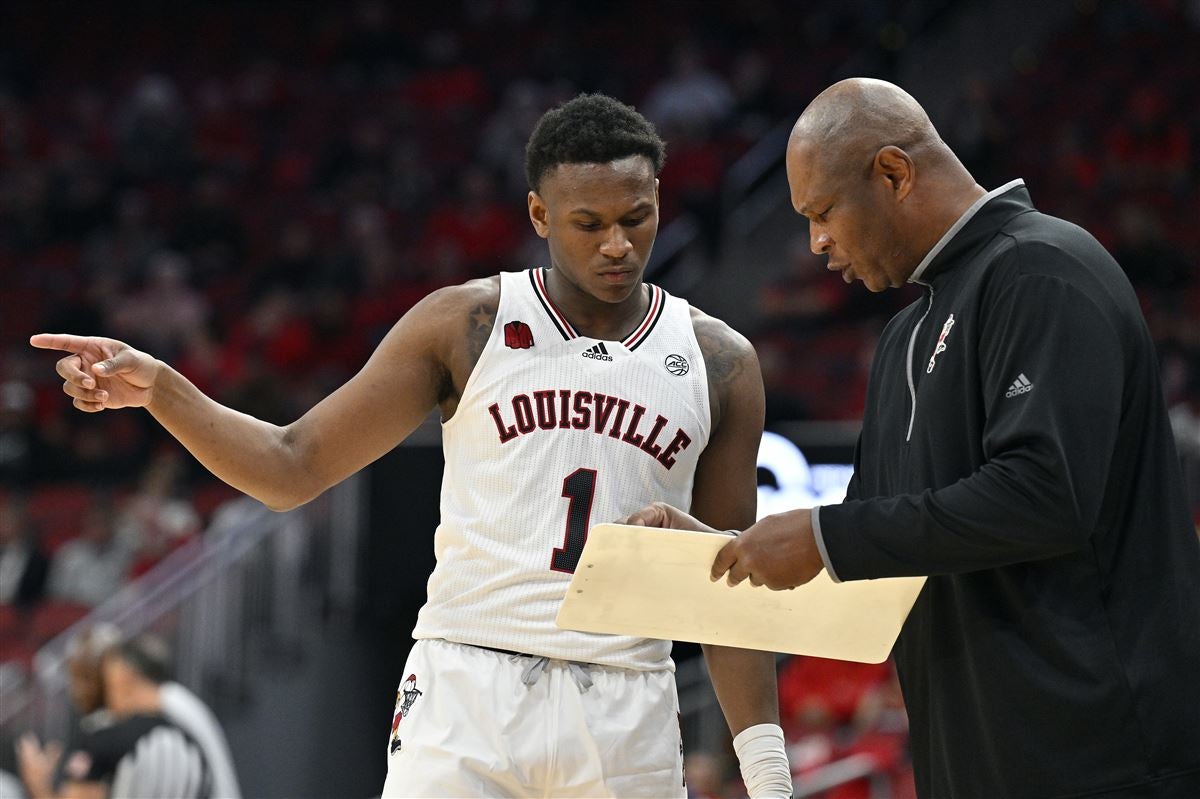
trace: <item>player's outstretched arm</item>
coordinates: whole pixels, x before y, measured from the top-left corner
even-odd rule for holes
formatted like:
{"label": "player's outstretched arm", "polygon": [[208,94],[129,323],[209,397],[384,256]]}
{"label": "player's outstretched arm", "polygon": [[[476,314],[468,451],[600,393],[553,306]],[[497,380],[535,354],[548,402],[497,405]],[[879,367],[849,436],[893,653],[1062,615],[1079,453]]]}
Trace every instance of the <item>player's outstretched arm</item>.
{"label": "player's outstretched arm", "polygon": [[440,290],[425,298],[394,326],[359,373],[296,421],[286,426],[273,425],[222,405],[209,398],[169,365],[114,339],[39,333],[31,338],[32,346],[70,353],[58,361],[57,370],[76,408],[89,412],[128,407],[144,407],[214,475],[278,511],[299,505],[376,459],[403,440],[453,388],[449,363],[472,345],[468,337],[471,309],[496,293],[485,281]]}

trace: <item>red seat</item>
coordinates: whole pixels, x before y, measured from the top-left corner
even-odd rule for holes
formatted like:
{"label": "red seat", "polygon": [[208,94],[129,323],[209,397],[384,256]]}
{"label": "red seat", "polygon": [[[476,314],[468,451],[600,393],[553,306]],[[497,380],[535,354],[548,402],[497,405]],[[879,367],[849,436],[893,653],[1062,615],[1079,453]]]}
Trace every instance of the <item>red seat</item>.
{"label": "red seat", "polygon": [[0,636],[0,663],[18,663],[26,674],[32,671],[32,664],[38,648],[21,637],[14,637]]}
{"label": "red seat", "polygon": [[68,602],[48,601],[36,607],[29,622],[27,639],[34,647],[39,647],[65,630],[88,614],[91,610],[86,606]]}
{"label": "red seat", "polygon": [[92,503],[92,493],[87,486],[77,483],[63,483],[41,486],[30,494],[27,505],[28,515],[44,534],[49,534],[60,543],[67,530],[78,531],[83,515]]}
{"label": "red seat", "polygon": [[17,635],[21,627],[21,618],[19,613],[13,605],[4,603],[0,605],[0,638]]}
{"label": "red seat", "polygon": [[213,514],[220,505],[242,496],[241,492],[222,482],[216,481],[202,483],[196,487],[192,494],[192,503],[194,508],[206,525],[211,519]]}

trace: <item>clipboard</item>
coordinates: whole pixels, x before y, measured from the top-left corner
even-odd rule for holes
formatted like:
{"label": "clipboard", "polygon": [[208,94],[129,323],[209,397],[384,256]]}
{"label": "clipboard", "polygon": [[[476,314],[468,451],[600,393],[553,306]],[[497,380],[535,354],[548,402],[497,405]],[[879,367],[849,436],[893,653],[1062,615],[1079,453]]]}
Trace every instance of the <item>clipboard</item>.
{"label": "clipboard", "polygon": [[907,577],[834,583],[825,571],[805,585],[789,591],[774,591],[745,582],[733,587],[709,580],[710,567],[718,551],[730,540],[728,535],[602,523],[592,527],[556,620],[557,627],[573,630],[695,642],[878,664],[886,660],[927,578]]}

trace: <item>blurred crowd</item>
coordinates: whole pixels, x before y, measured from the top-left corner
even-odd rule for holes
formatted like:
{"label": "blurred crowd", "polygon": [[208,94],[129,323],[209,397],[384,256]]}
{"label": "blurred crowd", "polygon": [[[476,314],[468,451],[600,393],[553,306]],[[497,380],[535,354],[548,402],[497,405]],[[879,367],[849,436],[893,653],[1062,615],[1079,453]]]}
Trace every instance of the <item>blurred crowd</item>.
{"label": "blurred crowd", "polygon": [[[638,106],[668,139],[661,224],[688,215],[698,224],[703,259],[720,260],[723,176],[765,132],[792,119],[854,53],[895,47],[878,35],[889,3],[867,0],[796,10],[786,1],[619,3],[595,15],[543,0],[470,0],[413,7],[368,0],[350,6],[274,2],[163,7],[120,5],[104,9],[23,5],[0,10],[0,659],[28,662],[38,645],[201,532],[209,513],[230,492],[212,482],[141,413],[81,415],[63,397],[45,356],[29,351],[24,340],[35,331],[99,333],[124,339],[169,361],[218,400],[270,421],[289,422],[353,373],[400,314],[436,287],[546,260],[524,214],[523,144],[542,111],[582,90],[602,90]],[[1200,62],[1200,4],[1167,0],[1079,4],[1071,25],[1042,49],[1021,54],[1003,82],[962,76],[953,117],[936,123],[986,188],[1023,176],[1040,209],[1074,220],[1102,239],[1130,274],[1159,347],[1163,379],[1182,448],[1200,455]],[[802,234],[784,256],[786,273],[763,290],[751,334],[762,358],[771,420],[860,419],[867,365],[882,324],[916,292],[870,295],[827,274]],[[888,670],[837,674],[797,659],[780,680],[798,770],[868,749],[902,772],[903,732]],[[927,18],[948,4],[929,0]],[[799,685],[830,688],[811,697]]]}
{"label": "blurred crowd", "polygon": [[[1165,393],[1182,451],[1200,459],[1200,219],[1200,61],[1190,55],[1200,49],[1200,3],[1144,0],[1140,2],[1078,3],[1078,15],[1041,50],[1016,53],[1010,80],[990,83],[969,74],[961,79],[951,117],[934,120],[943,136],[985,188],[992,189],[1016,177],[1023,177],[1038,208],[1084,226],[1112,252],[1133,282],[1158,349]],[[867,368],[878,333],[893,313],[920,295],[914,289],[871,297],[858,286],[846,287],[823,271],[824,258],[811,255],[806,235],[799,235],[789,249],[790,272],[767,287],[760,297],[761,326],[755,338],[769,388],[768,411],[772,419],[861,419]]]}

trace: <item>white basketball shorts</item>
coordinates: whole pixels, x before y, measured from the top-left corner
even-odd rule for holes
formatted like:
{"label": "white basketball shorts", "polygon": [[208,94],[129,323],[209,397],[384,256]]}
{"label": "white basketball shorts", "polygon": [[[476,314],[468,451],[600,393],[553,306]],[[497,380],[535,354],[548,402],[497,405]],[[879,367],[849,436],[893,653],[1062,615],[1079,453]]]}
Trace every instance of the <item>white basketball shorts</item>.
{"label": "white basketball shorts", "polygon": [[685,797],[678,705],[674,676],[669,670],[647,672],[591,665],[584,668],[559,660],[547,661],[433,639],[422,639],[413,644],[399,689],[388,748],[388,771],[382,797]]}

